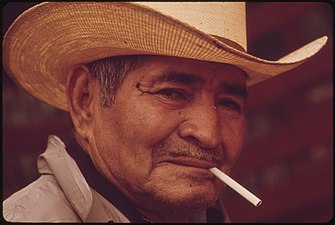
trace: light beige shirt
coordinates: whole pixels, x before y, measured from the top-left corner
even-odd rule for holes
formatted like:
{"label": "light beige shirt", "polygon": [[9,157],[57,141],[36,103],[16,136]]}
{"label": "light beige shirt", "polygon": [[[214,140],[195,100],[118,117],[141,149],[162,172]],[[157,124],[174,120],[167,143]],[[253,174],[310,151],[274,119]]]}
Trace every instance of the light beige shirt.
{"label": "light beige shirt", "polygon": [[69,155],[66,151],[64,143],[57,136],[50,136],[48,142],[47,150],[38,158],[38,170],[41,175],[40,178],[21,190],[15,193],[3,202],[3,215],[5,220],[13,222],[105,222],[112,221],[116,223],[121,222],[130,222],[118,209],[102,196],[91,188],[89,186],[74,160]]}

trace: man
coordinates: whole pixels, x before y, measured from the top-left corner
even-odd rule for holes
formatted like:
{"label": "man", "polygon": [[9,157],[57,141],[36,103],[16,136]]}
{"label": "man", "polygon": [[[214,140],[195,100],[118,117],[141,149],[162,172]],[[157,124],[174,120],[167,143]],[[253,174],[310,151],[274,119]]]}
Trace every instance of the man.
{"label": "man", "polygon": [[218,196],[225,185],[212,175],[209,169],[215,166],[228,174],[242,149],[245,132],[245,105],[247,97],[247,87],[294,68],[316,53],[326,43],[326,38],[321,38],[275,62],[264,60],[250,55],[246,52],[245,3],[134,3],[55,2],[40,4],[23,13],[6,32],[3,45],[4,66],[13,79],[23,88],[39,99],[61,109],[69,111],[75,130],[73,137],[62,137],[50,136],[47,150],[38,159],[40,178],[4,201],[4,216],[7,221],[36,222],[216,222],[229,221]]}

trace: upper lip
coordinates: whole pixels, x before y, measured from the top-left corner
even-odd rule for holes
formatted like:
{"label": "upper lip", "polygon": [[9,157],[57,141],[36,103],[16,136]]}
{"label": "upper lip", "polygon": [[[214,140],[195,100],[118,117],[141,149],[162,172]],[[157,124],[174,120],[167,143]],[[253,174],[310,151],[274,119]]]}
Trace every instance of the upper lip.
{"label": "upper lip", "polygon": [[163,162],[167,162],[187,166],[201,168],[209,169],[210,168],[219,166],[217,164],[217,163],[212,162],[205,160],[198,159],[190,157],[175,157],[177,158],[172,158],[164,160]]}

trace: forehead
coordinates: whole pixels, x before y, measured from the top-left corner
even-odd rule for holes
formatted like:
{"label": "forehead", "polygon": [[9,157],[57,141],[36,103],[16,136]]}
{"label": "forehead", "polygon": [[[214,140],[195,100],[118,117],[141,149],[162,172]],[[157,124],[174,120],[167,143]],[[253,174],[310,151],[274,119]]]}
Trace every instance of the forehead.
{"label": "forehead", "polygon": [[242,85],[246,84],[247,75],[244,71],[232,65],[220,63],[202,61],[198,60],[186,59],[174,57],[160,56],[150,56],[147,60],[136,72],[134,75],[139,79],[144,80],[155,82],[171,82],[173,81],[186,84],[194,84],[198,83],[207,84],[215,84],[224,81],[231,83]]}

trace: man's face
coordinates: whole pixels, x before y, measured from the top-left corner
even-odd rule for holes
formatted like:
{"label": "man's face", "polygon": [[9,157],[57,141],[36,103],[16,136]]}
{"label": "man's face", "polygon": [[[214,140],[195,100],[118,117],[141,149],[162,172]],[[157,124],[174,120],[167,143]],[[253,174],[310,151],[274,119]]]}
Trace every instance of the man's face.
{"label": "man's face", "polygon": [[151,57],[141,68],[129,73],[125,79],[116,96],[114,104],[109,108],[101,108],[99,101],[99,96],[94,97],[94,108],[92,129],[93,134],[90,138],[91,153],[94,162],[111,182],[125,193],[139,208],[144,206],[154,210],[163,207],[198,209],[203,209],[213,204],[217,198],[223,185],[221,181],[217,180],[208,169],[212,167],[217,167],[228,173],[242,148],[245,130],[245,119],[244,115],[246,92],[245,78],[242,71],[232,66],[221,64],[168,57]]}

